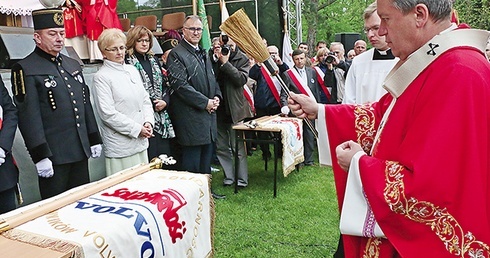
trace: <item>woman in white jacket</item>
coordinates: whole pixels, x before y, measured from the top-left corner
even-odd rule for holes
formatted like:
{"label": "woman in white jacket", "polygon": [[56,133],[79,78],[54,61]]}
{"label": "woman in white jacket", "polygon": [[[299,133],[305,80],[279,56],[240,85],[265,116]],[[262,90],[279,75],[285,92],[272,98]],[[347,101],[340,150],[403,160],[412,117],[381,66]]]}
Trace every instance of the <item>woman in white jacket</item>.
{"label": "woman in white jacket", "polygon": [[152,104],[146,91],[139,73],[134,66],[125,64],[126,37],[120,29],[105,29],[99,37],[98,46],[104,57],[104,63],[94,77],[94,97],[96,108],[102,123],[100,124],[106,160],[106,174],[109,175],[141,163],[148,163],[147,151],[149,138],[153,136],[153,127],[154,121]]}

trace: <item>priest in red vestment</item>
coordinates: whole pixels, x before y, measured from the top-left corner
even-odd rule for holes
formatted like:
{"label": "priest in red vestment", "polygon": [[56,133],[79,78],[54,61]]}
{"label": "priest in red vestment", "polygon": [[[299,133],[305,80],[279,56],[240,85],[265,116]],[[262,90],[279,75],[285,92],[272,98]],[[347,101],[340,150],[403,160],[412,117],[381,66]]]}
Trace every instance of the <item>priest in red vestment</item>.
{"label": "priest in red vestment", "polygon": [[486,43],[490,35],[488,31],[459,28],[451,20],[452,0],[377,0],[378,14],[382,18],[378,34],[385,37],[393,53],[401,59],[385,79],[384,86],[388,93],[377,102],[367,105],[320,105],[311,101],[309,97],[292,93],[288,103],[292,112],[299,117],[318,118],[319,141],[324,141],[323,146],[330,146],[332,157],[341,218],[340,225],[344,247],[345,257],[490,257],[490,65],[484,54]]}
{"label": "priest in red vestment", "polygon": [[[97,43],[98,38],[104,29],[113,28],[123,29],[118,17],[117,10],[117,0],[67,0],[67,6],[72,9],[70,12],[75,13],[81,13],[81,20],[83,24],[83,30],[88,41],[88,52],[91,61],[102,60],[103,58],[102,54],[98,48]],[[67,35],[72,33],[72,28],[67,26]],[[77,33],[73,37],[79,36],[82,34]]]}

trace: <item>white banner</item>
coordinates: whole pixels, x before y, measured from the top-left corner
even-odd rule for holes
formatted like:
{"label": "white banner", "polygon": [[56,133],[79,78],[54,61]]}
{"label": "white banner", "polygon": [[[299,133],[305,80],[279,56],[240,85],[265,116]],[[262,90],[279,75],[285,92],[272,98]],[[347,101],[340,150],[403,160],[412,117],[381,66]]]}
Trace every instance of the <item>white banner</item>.
{"label": "white banner", "polygon": [[[202,174],[157,170],[152,170],[141,175],[59,209],[20,226],[7,232],[4,236],[11,236],[19,241],[43,247],[43,236],[50,240],[59,239],[56,243],[45,247],[71,245],[79,245],[74,251],[75,257],[207,257],[212,255],[212,229],[213,213],[210,202],[209,176]],[[32,235],[42,235],[33,239]]]}

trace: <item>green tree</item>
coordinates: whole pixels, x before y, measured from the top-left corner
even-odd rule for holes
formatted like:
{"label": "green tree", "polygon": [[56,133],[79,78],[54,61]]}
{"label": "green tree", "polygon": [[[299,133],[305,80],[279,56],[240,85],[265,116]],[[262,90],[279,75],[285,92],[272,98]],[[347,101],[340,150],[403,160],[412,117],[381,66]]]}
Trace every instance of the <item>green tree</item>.
{"label": "green tree", "polygon": [[454,6],[459,16],[460,22],[466,23],[473,28],[479,29],[490,30],[490,0],[457,0]]}
{"label": "green tree", "polygon": [[133,0],[118,0],[117,7],[117,12],[119,13],[123,13],[137,10],[137,3]]}
{"label": "green tree", "polygon": [[304,0],[303,3],[302,17],[303,23],[303,37],[309,45],[310,53],[308,54],[312,55],[317,41],[322,40],[329,42],[335,41],[335,33],[350,32],[362,33],[363,23],[362,14],[364,10],[373,1],[363,0],[362,1],[356,0]]}

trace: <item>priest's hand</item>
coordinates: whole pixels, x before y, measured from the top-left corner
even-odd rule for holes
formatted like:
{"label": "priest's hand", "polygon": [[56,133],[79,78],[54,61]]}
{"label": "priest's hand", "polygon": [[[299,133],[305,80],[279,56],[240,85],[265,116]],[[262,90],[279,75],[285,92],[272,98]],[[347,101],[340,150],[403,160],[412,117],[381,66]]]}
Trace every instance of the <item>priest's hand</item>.
{"label": "priest's hand", "polygon": [[318,104],[311,98],[303,94],[296,94],[292,92],[290,92],[290,96],[288,99],[288,106],[291,111],[296,117],[301,118],[307,118],[311,120],[316,119],[318,115]]}
{"label": "priest's hand", "polygon": [[341,144],[336,147],[336,153],[338,161],[339,166],[344,170],[348,172],[352,158],[357,152],[362,151],[364,152],[361,146],[357,143],[351,140],[345,142]]}

